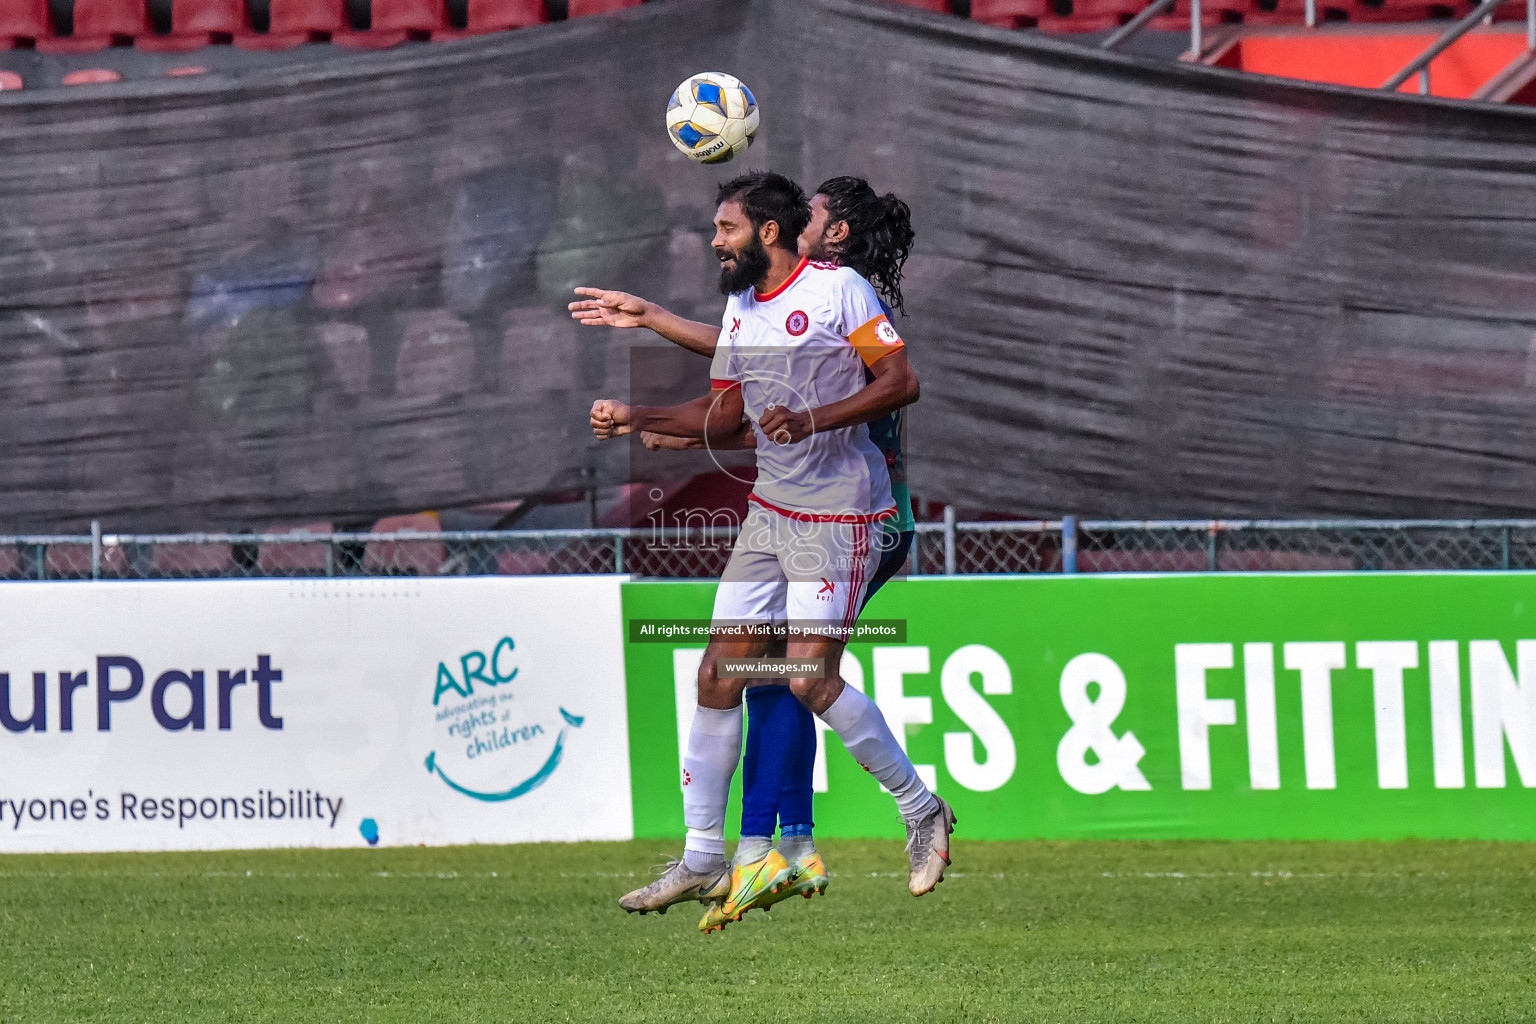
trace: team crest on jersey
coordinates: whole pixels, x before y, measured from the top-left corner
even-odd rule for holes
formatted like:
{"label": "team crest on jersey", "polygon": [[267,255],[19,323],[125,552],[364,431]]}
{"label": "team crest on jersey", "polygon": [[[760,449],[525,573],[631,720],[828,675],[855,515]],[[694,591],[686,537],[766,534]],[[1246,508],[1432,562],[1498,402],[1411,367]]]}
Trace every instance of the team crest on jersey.
{"label": "team crest on jersey", "polygon": [[805,312],[797,310],[789,315],[784,326],[789,335],[797,337],[805,333],[809,325],[809,319]]}
{"label": "team crest on jersey", "polygon": [[876,334],[882,345],[893,346],[901,344],[902,340],[898,333],[888,320],[883,320],[876,326]]}

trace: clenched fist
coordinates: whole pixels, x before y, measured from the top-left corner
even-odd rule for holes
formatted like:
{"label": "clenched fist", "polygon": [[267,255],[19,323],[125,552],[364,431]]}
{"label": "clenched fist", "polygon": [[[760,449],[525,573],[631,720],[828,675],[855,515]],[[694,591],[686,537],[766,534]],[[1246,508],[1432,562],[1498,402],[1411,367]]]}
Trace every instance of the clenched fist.
{"label": "clenched fist", "polygon": [[600,399],[594,402],[590,414],[590,422],[595,435],[600,441],[623,436],[632,432],[631,411],[628,406],[615,400]]}
{"label": "clenched fist", "polygon": [[764,435],[773,443],[780,446],[799,442],[814,433],[814,421],[809,412],[794,412],[783,406],[769,406],[765,410],[758,424]]}

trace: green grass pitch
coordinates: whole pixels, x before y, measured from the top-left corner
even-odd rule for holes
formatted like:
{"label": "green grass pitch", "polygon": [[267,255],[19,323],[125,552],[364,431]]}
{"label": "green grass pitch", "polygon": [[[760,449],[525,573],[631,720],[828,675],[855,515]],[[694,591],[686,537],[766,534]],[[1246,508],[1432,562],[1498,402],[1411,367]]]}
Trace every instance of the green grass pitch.
{"label": "green grass pitch", "polygon": [[709,937],[695,931],[700,910],[689,904],[661,917],[627,917],[614,902],[670,849],[662,842],[467,848],[0,857],[0,1019],[9,1024],[67,1021],[223,1022],[830,1021],[840,1024],[903,1021],[1511,1021],[1536,1019],[1536,847],[1516,844],[967,843],[960,833],[953,877],[921,901],[906,895],[902,848],[894,841],[823,843],[834,878],[825,898],[794,899]]}

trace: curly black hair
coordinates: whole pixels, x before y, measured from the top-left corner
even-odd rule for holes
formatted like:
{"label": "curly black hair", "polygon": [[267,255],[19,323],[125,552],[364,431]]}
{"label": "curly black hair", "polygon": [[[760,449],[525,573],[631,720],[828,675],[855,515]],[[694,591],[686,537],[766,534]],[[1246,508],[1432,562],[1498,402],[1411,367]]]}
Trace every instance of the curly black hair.
{"label": "curly black hair", "polygon": [[798,239],[810,220],[809,202],[800,186],[786,176],[770,171],[755,171],[734,178],[720,185],[717,194],[716,205],[732,200],[740,203],[748,219],[756,230],[771,220],[779,226],[778,238],[775,244],[792,252],[796,250]]}
{"label": "curly black hair", "polygon": [[815,191],[826,198],[830,222],[847,221],[849,236],[834,250],[838,262],[851,267],[867,278],[892,307],[906,315],[900,284],[903,266],[915,240],[910,208],[893,193],[878,196],[866,180],[853,176],[838,176],[823,182]]}

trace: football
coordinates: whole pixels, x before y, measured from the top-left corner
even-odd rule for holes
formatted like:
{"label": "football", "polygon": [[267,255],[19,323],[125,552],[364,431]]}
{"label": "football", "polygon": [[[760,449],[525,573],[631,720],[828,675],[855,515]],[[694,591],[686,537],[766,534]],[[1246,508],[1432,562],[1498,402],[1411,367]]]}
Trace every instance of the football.
{"label": "football", "polygon": [[748,87],[733,76],[717,72],[705,72],[690,77],[680,84],[670,97],[666,112],[666,123],[669,136],[676,147],[693,160],[705,164],[724,163],[745,152],[753,140],[758,129],[759,115],[755,97]]}

